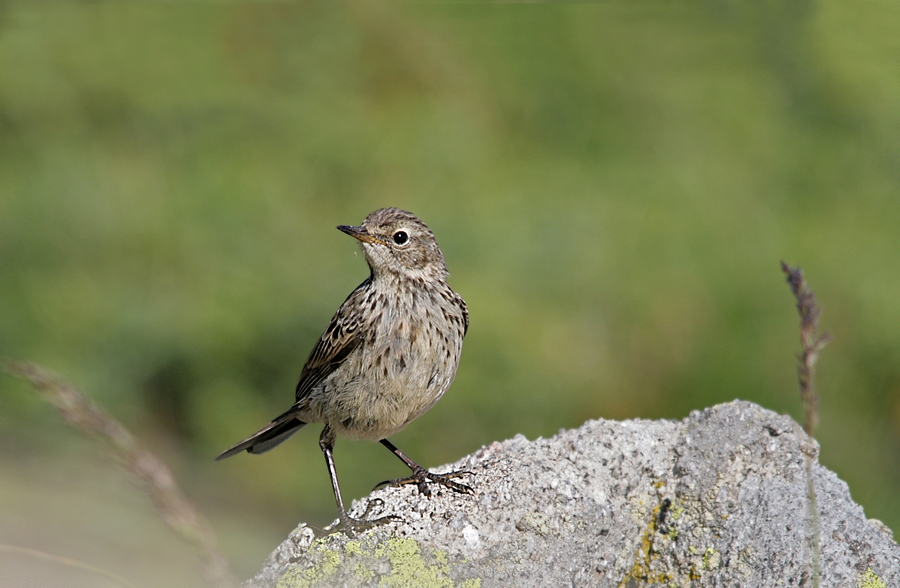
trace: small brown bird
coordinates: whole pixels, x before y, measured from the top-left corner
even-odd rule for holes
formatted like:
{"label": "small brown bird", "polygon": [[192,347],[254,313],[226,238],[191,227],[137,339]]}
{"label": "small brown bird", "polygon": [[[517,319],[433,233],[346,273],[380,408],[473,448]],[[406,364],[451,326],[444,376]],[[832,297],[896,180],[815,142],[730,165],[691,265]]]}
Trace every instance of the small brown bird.
{"label": "small brown bird", "polygon": [[344,508],[333,457],[336,436],[379,441],[411,469],[411,477],[385,482],[394,486],[415,483],[421,493],[430,496],[429,481],[461,493],[473,493],[470,487],[451,480],[471,472],[462,471],[441,475],[431,473],[400,451],[387,439],[432,407],[448,389],[455,376],[468,323],[466,302],[445,282],[448,274],[442,253],[430,229],[413,214],[394,208],[383,208],[370,213],[360,226],[338,225],[338,229],[359,240],[371,273],[345,300],[312,351],[300,375],[294,405],[255,434],[216,457],[217,461],[244,451],[258,455],[272,449],[308,423],[324,423],[319,443],[326,459],[342,527],[351,533],[394,519],[390,516],[371,521],[351,519]]}

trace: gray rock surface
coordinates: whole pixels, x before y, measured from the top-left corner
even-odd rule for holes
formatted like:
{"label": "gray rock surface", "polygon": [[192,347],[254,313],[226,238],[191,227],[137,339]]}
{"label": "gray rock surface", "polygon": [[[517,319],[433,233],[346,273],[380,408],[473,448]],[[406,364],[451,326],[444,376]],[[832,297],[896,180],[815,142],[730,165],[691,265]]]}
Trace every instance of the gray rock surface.
{"label": "gray rock surface", "polygon": [[[404,519],[350,538],[339,532],[317,539],[303,523],[270,556],[258,576],[244,584],[246,588],[325,586],[596,586],[607,587],[670,586],[813,586],[814,560],[818,560],[820,587],[900,588],[900,548],[885,525],[866,518],[861,507],[853,502],[847,485],[817,462],[818,446],[794,421],[748,402],[736,401],[693,413],[683,421],[589,421],[580,428],[530,442],[521,436],[488,446],[440,471],[465,468],[474,472],[475,497],[437,490],[429,500],[412,487],[382,489],[355,503],[352,515],[360,517],[373,498],[385,501],[374,515],[395,514]],[[808,496],[807,458],[814,483],[818,518],[815,522]],[[818,524],[818,558],[814,557],[813,535]]]}

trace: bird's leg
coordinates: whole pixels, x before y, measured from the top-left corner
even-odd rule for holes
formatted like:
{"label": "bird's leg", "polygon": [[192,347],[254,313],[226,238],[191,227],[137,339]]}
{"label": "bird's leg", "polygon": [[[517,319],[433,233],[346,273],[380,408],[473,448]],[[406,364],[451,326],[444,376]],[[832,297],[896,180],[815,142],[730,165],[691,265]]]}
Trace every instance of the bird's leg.
{"label": "bird's leg", "polygon": [[[325,457],[339,514],[340,522],[336,530],[344,530],[348,536],[355,537],[358,532],[370,529],[376,526],[398,520],[398,518],[392,515],[372,520],[361,520],[351,518],[346,512],[342,498],[333,456],[333,449],[335,441],[335,436],[331,428],[326,425],[320,437],[319,443]],[[372,504],[370,503],[363,517],[367,517]]]}
{"label": "bird's leg", "polygon": [[466,494],[474,494],[474,490],[469,486],[452,481],[452,478],[458,478],[466,475],[474,476],[473,472],[461,470],[444,474],[435,474],[431,473],[403,453],[387,439],[383,439],[379,442],[387,448],[410,468],[412,472],[411,477],[387,480],[379,484],[375,488],[383,485],[398,486],[410,484],[416,484],[420,493],[430,497],[431,493],[428,482],[437,483],[456,492]]}

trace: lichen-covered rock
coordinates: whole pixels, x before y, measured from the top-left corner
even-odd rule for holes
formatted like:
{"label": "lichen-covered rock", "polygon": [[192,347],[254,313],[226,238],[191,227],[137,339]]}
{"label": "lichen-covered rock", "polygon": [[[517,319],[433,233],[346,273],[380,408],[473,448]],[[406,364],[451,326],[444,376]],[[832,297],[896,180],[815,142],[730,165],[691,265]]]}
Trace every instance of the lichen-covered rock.
{"label": "lichen-covered rock", "polygon": [[[792,420],[748,402],[736,401],[690,414],[684,421],[591,421],[577,429],[529,442],[522,436],[486,447],[441,471],[467,469],[474,472],[475,497],[438,490],[430,499],[419,495],[414,487],[381,489],[355,504],[352,515],[360,517],[371,499],[384,500],[381,513],[399,515],[403,521],[378,527],[352,539],[339,532],[315,540],[312,531],[303,524],[272,554],[247,588],[326,586],[601,586],[605,587],[670,586],[812,586],[816,574],[822,587],[875,588],[900,587],[900,548],[885,525],[865,518],[862,508],[852,501],[846,484],[817,462],[818,445]],[[815,503],[809,499],[809,486],[814,487]]]}

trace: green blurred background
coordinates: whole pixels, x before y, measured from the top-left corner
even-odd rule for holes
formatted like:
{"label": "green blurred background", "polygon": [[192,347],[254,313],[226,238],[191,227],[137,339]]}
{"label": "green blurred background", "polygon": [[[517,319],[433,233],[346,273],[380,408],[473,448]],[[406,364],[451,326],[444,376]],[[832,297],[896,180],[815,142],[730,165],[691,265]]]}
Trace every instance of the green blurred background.
{"label": "green blurred background", "polygon": [[[210,518],[239,575],[247,577],[300,520],[325,525],[336,515],[326,470],[312,426],[269,455],[212,462],[214,456],[288,407],[304,358],[342,300],[368,273],[356,244],[333,227],[361,221],[375,207],[397,206],[414,211],[434,229],[449,264],[452,285],[469,303],[471,324],[456,382],[442,402],[393,440],[419,462],[433,467],[520,432],[532,439],[597,418],[682,418],[691,410],[742,397],[802,420],[793,355],[799,350],[798,317],[778,261],[801,265],[825,309],[823,325],[836,337],[819,361],[821,461],[846,481],[868,515],[900,528],[900,4],[835,0],[774,2],[612,0],[601,4],[525,5],[329,3],[0,4],[0,356],[33,359],[63,375],[107,407],[170,463],[192,499]],[[25,384],[4,376],[0,380],[0,542],[42,550],[111,570],[139,585],[192,586],[199,582],[193,558],[100,447],[69,429]],[[364,496],[376,482],[405,473],[402,464],[378,445],[342,440],[335,455],[347,498]],[[43,574],[49,565],[0,553],[0,568]]]}

